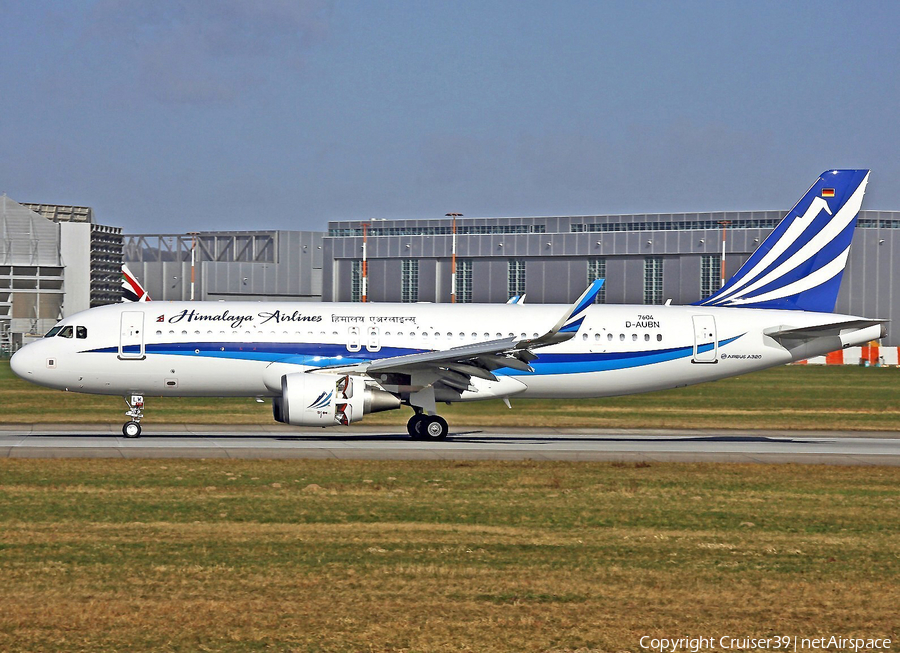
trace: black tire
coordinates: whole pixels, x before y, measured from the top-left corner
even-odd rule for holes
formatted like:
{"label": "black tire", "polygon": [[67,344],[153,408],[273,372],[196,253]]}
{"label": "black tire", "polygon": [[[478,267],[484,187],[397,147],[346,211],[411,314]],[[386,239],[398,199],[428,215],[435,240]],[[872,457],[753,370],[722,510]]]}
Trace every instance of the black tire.
{"label": "black tire", "polygon": [[445,440],[449,431],[448,423],[441,416],[435,415],[426,417],[422,422],[420,429],[423,437],[428,440]]}
{"label": "black tire", "polygon": [[412,439],[417,440],[422,439],[421,427],[425,416],[420,414],[412,415],[407,424],[407,430]]}
{"label": "black tire", "polygon": [[123,434],[126,438],[136,438],[140,437],[141,431],[141,427],[139,423],[134,421],[130,421],[124,425],[122,430]]}

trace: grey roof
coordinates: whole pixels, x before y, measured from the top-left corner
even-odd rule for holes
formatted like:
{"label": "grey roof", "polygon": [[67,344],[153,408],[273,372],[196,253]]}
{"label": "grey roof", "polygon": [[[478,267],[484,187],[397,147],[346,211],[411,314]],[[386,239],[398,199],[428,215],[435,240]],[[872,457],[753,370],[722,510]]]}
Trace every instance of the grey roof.
{"label": "grey roof", "polygon": [[14,265],[61,266],[59,226],[12,200],[4,194],[0,198],[0,252],[0,265]]}

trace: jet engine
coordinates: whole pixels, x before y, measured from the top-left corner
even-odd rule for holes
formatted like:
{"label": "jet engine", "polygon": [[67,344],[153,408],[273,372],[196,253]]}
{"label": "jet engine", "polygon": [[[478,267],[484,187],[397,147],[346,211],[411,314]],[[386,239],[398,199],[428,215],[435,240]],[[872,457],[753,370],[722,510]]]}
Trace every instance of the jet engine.
{"label": "jet engine", "polygon": [[319,426],[324,427],[349,424],[361,420],[365,414],[400,408],[400,399],[383,390],[367,386],[363,378],[353,376],[317,373],[290,373],[281,378],[282,395],[273,399],[273,413],[275,421],[298,426]]}

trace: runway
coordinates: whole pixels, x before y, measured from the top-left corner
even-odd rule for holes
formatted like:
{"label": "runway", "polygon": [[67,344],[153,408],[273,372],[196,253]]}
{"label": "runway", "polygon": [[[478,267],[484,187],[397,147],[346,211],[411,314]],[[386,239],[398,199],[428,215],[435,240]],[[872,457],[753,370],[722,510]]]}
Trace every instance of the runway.
{"label": "runway", "polygon": [[849,465],[900,465],[900,433],[678,430],[455,428],[445,442],[416,442],[396,427],[332,430],[295,429],[274,425],[270,427],[220,427],[147,424],[141,439],[125,439],[116,425],[0,425],[0,457],[19,458],[220,458],[253,459],[316,458],[394,460],[518,460],[785,463]]}

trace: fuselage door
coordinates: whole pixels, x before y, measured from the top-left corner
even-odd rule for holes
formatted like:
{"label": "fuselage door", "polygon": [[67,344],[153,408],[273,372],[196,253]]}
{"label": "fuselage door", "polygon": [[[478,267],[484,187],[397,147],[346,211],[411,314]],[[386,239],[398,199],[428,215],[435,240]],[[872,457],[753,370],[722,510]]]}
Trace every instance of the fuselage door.
{"label": "fuselage door", "polygon": [[693,317],[694,345],[692,363],[715,363],[718,361],[717,338],[715,318],[710,315],[698,315]]}
{"label": "fuselage door", "polygon": [[144,335],[143,331],[144,313],[141,311],[124,311],[121,313],[120,332],[119,359],[125,359],[140,360],[145,358]]}

